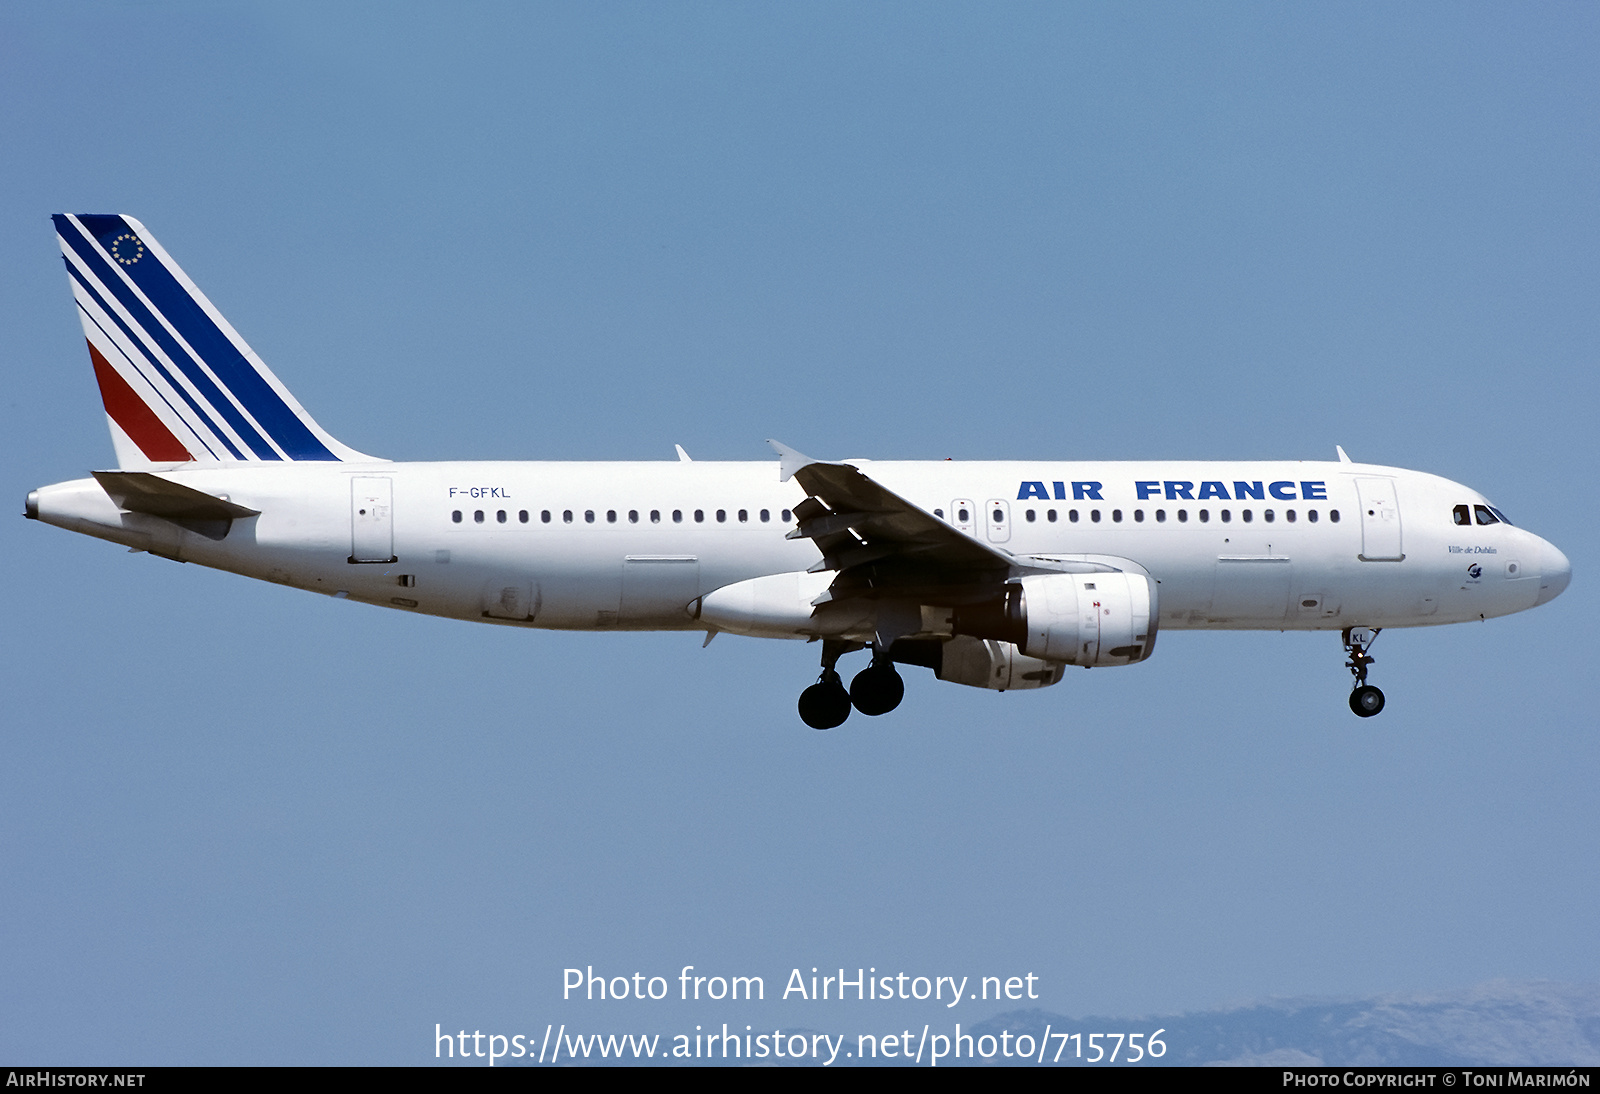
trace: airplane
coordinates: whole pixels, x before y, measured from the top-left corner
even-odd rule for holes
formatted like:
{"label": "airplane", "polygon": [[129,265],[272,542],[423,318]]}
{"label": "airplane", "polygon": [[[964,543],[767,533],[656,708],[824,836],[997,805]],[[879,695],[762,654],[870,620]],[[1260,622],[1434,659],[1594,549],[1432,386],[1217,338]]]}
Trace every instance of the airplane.
{"label": "airplane", "polygon": [[[1129,666],[1151,658],[1159,629],[1339,631],[1353,683],[1348,705],[1361,718],[1383,710],[1385,695],[1367,680],[1379,631],[1502,617],[1551,601],[1570,583],[1568,557],[1470,488],[1431,474],[1353,461],[1337,446],[1337,461],[940,461],[816,460],[773,440],[776,462],[694,462],[679,445],[676,459],[653,462],[395,462],[358,453],[320,427],[138,220],[122,215],[53,216],[112,437],[118,467],[29,492],[25,516],[144,552],[367,604],[502,626],[562,630],[686,631],[819,641],[822,673],[798,698],[801,721],[818,730],[894,710],[905,692],[898,666],[928,667],[940,681],[1000,691],[1054,686],[1070,667]],[[837,668],[842,656],[865,649],[871,659],[846,688]]]}

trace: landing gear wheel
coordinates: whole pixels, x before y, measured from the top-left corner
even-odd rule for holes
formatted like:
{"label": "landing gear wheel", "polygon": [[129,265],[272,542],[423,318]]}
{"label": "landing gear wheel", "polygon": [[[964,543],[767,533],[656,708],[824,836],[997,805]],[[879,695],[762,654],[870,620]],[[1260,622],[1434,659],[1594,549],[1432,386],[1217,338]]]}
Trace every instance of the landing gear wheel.
{"label": "landing gear wheel", "polygon": [[904,682],[891,663],[885,660],[873,664],[856,675],[851,683],[849,697],[856,710],[867,716],[883,715],[895,709],[902,700],[904,693]]}
{"label": "landing gear wheel", "polygon": [[1350,709],[1359,717],[1368,718],[1380,713],[1385,704],[1385,697],[1378,687],[1366,684],[1368,672],[1375,661],[1369,650],[1381,631],[1376,628],[1353,627],[1345,629],[1341,635],[1348,658],[1346,665],[1354,678],[1354,685],[1349,700]]}
{"label": "landing gear wheel", "polygon": [[1371,685],[1362,685],[1355,688],[1350,695],[1349,704],[1351,709],[1356,715],[1365,718],[1374,716],[1381,712],[1385,704],[1385,697],[1380,689]]}
{"label": "landing gear wheel", "polygon": [[813,729],[824,730],[835,728],[847,719],[851,710],[851,699],[837,673],[830,669],[824,671],[818,682],[805,689],[799,698],[798,709],[803,722]]}

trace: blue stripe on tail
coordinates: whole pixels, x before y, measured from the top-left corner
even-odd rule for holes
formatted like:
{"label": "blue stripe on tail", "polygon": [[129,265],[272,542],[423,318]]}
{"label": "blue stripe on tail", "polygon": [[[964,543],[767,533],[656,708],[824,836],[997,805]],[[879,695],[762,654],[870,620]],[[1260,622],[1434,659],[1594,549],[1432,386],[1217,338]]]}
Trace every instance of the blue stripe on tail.
{"label": "blue stripe on tail", "polygon": [[[255,429],[203,370],[198,363],[170,334],[158,319],[107,263],[76,227],[63,219],[57,226],[61,237],[87,267],[92,277],[124,307],[147,339],[155,342],[193,385],[210,406],[212,413],[225,419],[258,460],[281,460],[261,433]],[[212,415],[202,415],[208,422]]]}
{"label": "blue stripe on tail", "polygon": [[[325,446],[159,259],[146,251],[141,260],[119,266],[227,390],[220,391],[160,323],[127,288],[117,274],[64,218],[57,216],[57,229],[94,273],[140,323],[243,440],[258,459],[273,460],[281,458],[227,397],[230,393],[290,459],[330,461],[339,459]],[[107,250],[120,234],[138,235],[123,217],[114,215],[80,215],[77,219]]]}
{"label": "blue stripe on tail", "polygon": [[127,324],[118,312],[111,307],[99,289],[79,271],[77,267],[62,257],[69,274],[99,306],[102,312],[112,320],[132,345],[139,349],[143,358],[192,411],[198,420],[208,428],[233,459],[246,459],[206,407],[202,406],[188,390],[174,378],[159,358],[151,352],[145,338]]}

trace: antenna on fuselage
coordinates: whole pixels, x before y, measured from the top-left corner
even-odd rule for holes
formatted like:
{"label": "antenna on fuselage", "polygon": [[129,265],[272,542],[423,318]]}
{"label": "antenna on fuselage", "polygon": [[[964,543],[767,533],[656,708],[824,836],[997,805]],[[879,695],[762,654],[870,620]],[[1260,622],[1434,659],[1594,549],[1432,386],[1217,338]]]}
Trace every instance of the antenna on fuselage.
{"label": "antenna on fuselage", "polygon": [[1340,445],[1336,445],[1336,450],[1340,463],[1351,463],[1353,462]]}

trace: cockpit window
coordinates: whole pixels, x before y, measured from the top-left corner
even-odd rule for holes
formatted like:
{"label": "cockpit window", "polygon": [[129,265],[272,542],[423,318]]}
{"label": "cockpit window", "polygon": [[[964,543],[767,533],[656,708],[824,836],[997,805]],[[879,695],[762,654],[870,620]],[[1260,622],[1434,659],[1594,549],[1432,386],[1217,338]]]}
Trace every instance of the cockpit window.
{"label": "cockpit window", "polygon": [[1470,526],[1471,522],[1470,507],[1464,503],[1453,507],[1453,518],[1456,526]]}
{"label": "cockpit window", "polygon": [[1490,511],[1504,523],[1510,525],[1514,524],[1507,518],[1503,512],[1496,507],[1490,506]]}
{"label": "cockpit window", "polygon": [[1477,524],[1482,525],[1491,525],[1496,523],[1500,523],[1500,518],[1494,514],[1488,506],[1484,505],[1475,505],[1474,508]]}

